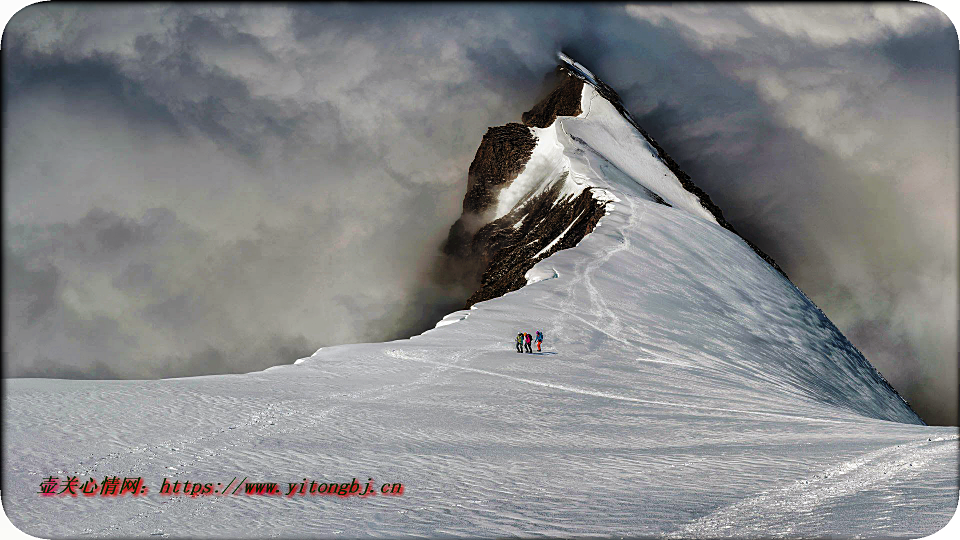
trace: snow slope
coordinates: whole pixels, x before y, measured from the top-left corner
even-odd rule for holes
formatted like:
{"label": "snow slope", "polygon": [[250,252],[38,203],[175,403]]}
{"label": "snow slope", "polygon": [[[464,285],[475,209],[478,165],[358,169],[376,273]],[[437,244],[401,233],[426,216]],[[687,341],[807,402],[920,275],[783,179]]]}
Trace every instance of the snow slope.
{"label": "snow slope", "polygon": [[[591,186],[610,203],[600,225],[575,248],[557,252],[532,267],[527,287],[445,317],[434,329],[405,341],[328,347],[295,364],[255,373],[149,381],[4,380],[3,507],[15,525],[36,536],[161,536],[220,537],[600,535],[661,536],[925,536],[945,525],[957,506],[958,429],[925,426],[873,368],[805,296],[732,233],[724,229],[682,187],[638,133],[590,85],[584,85],[582,115],[557,119],[514,186],[530,192],[565,175],[571,191]],[[142,476],[152,492],[142,497],[39,497],[39,483],[48,476],[91,478]],[[156,493],[164,479],[225,485],[240,480],[280,483],[282,496],[164,496]],[[402,496],[339,497],[286,494],[288,483],[317,482],[404,483]],[[543,354],[517,354],[512,340],[519,329],[546,334]]]}

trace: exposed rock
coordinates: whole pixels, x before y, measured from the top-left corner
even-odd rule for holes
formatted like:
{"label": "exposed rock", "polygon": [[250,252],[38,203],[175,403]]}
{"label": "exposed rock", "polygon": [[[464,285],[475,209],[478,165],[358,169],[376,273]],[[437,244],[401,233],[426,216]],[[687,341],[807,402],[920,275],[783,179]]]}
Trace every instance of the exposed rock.
{"label": "exposed rock", "polygon": [[[559,200],[559,192],[565,177],[566,173],[555,181],[551,188],[528,200],[511,213],[482,227],[476,234],[471,243],[470,255],[485,270],[480,278],[481,286],[467,301],[466,306],[499,296],[522,287],[526,284],[525,273],[541,260],[560,250],[573,247],[592,231],[599,220],[605,213],[605,204],[595,199],[589,187],[576,197],[569,195]],[[562,234],[561,238],[550,246]]]}
{"label": "exposed rock", "polygon": [[463,205],[464,212],[479,214],[488,209],[496,199],[496,195],[500,188],[517,177],[529,159],[536,144],[536,138],[528,127],[517,123],[509,123],[504,126],[491,127],[484,136],[468,172],[468,186]]}
{"label": "exposed rock", "polygon": [[584,82],[580,79],[569,75],[566,69],[558,67],[557,72],[561,78],[560,84],[546,97],[538,103],[529,111],[523,113],[522,120],[525,125],[544,128],[552,124],[558,116],[576,116],[582,113],[580,105],[583,86]]}
{"label": "exposed rock", "polygon": [[[467,302],[467,306],[518,289],[526,283],[524,275],[537,261],[560,249],[574,246],[590,231],[603,212],[603,205],[593,200],[588,191],[575,199],[558,201],[559,183],[536,197],[520,203],[513,212],[487,224],[485,217],[496,202],[499,191],[517,177],[531,156],[536,140],[531,129],[520,124],[512,123],[503,126],[490,128],[483,138],[468,173],[468,186],[463,205],[463,213],[450,229],[443,251],[447,256],[441,267],[447,278],[479,287]],[[564,67],[559,66],[551,77],[560,79],[554,89],[529,111],[521,116],[526,126],[547,127],[560,115],[569,116],[579,115],[583,81],[570,75]],[[532,257],[563,232],[574,219],[578,220],[560,241],[539,257]],[[523,222],[518,228],[513,228],[522,218]]]}

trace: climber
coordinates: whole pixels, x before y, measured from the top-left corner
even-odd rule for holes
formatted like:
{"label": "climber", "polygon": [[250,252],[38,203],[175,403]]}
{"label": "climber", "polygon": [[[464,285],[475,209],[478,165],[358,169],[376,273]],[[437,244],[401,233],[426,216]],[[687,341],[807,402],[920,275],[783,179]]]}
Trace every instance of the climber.
{"label": "climber", "polygon": [[525,335],[522,331],[520,332],[519,332],[516,338],[516,346],[518,354],[523,352],[523,343]]}
{"label": "climber", "polygon": [[538,352],[541,352],[541,344],[543,340],[543,336],[542,332],[538,330],[536,333],[536,340],[537,348]]}
{"label": "climber", "polygon": [[530,334],[526,334],[525,337],[525,342],[526,352],[532,354],[531,341],[532,343],[532,337]]}

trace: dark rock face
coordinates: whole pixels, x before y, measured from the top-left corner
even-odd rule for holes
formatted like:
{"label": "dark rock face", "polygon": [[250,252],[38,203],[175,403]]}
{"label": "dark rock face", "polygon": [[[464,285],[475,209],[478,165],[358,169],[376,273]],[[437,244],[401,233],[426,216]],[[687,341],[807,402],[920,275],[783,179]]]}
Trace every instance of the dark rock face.
{"label": "dark rock face", "polygon": [[[480,288],[467,301],[466,306],[497,297],[526,285],[525,273],[541,260],[560,250],[574,247],[588,234],[592,232],[600,218],[606,213],[605,204],[593,198],[590,187],[575,197],[570,195],[559,199],[559,191],[565,179],[566,172],[548,189],[523,203],[514,211],[482,227],[473,238],[470,249],[470,254],[484,271],[480,279]],[[551,247],[550,243],[560,237]]]}
{"label": "dark rock face", "polygon": [[[498,297],[526,285],[525,273],[541,260],[560,250],[576,246],[584,237],[592,231],[601,217],[606,213],[605,204],[593,198],[590,187],[575,197],[570,194],[560,199],[560,190],[567,176],[564,172],[548,189],[522,202],[510,213],[480,227],[475,233],[471,233],[463,216],[452,226],[444,250],[445,256],[444,273],[463,282],[472,282],[476,288],[465,304],[466,309],[478,302]],[[562,234],[561,238],[547,250],[543,250]]]}
{"label": "dark rock face", "polygon": [[517,123],[510,123],[503,126],[491,127],[484,136],[468,172],[468,187],[463,204],[464,212],[479,214],[488,209],[496,199],[496,195],[499,190],[518,176],[529,159],[536,144],[536,138],[528,127]]}
{"label": "dark rock face", "polygon": [[451,228],[441,251],[448,257],[442,266],[442,271],[451,273],[454,280],[476,282],[482,269],[474,268],[476,262],[471,260],[472,254],[471,244],[473,236],[486,221],[483,216],[496,202],[499,191],[518,176],[531,156],[537,140],[529,128],[517,123],[510,123],[504,126],[491,127],[484,136],[468,171],[468,187],[463,203],[463,213]]}
{"label": "dark rock face", "polygon": [[[593,229],[605,212],[605,204],[594,199],[590,188],[578,195],[559,198],[566,174],[555,179],[548,189],[519,203],[514,211],[487,224],[482,216],[494,206],[498,193],[518,176],[528,161],[536,144],[536,139],[531,130],[522,124],[511,123],[504,126],[490,128],[484,137],[468,172],[468,186],[463,205],[463,214],[451,228],[443,249],[446,259],[442,266],[445,273],[463,282],[472,282],[478,288],[466,302],[466,307],[520,288],[526,284],[525,274],[537,262],[559,250],[574,246]],[[559,85],[521,118],[526,125],[543,128],[551,125],[558,116],[573,116],[581,113],[580,102],[584,81],[569,75],[566,69],[558,67]],[[536,255],[562,234],[562,238],[545,251]]]}
{"label": "dark rock face", "polygon": [[582,113],[580,103],[584,83],[581,79],[567,75],[567,71],[562,68],[558,68],[559,75],[561,75],[561,82],[550,94],[531,109],[522,115],[522,120],[525,125],[541,128],[547,127],[553,123],[557,116],[576,116]]}

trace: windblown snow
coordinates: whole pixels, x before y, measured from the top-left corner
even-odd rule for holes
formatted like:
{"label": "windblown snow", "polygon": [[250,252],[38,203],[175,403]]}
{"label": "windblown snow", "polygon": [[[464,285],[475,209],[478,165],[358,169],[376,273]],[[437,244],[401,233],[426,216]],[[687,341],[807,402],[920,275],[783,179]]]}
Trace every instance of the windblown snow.
{"label": "windblown snow", "polygon": [[[528,286],[445,317],[436,328],[404,341],[326,347],[294,364],[255,373],[147,381],[4,380],[3,508],[15,525],[35,536],[135,536],[244,537],[596,535],[733,537],[742,536],[924,536],[944,526],[957,508],[958,429],[927,427],[811,301],[715,219],[677,180],[647,141],[589,84],[584,84],[580,114],[534,130],[538,143],[523,172],[498,195],[498,217],[562,177],[566,195],[594,187],[594,196],[609,202],[599,226],[574,248],[556,252],[527,272]],[[49,476],[102,482],[105,476],[141,477],[151,492],[140,497],[40,497],[39,484]],[[277,482],[280,496],[209,495],[196,497],[158,494],[163,479],[227,485],[230,481]],[[352,481],[404,484],[402,496],[346,497],[287,494],[289,483]],[[519,330],[545,333],[543,354],[517,354],[513,339]]]}

